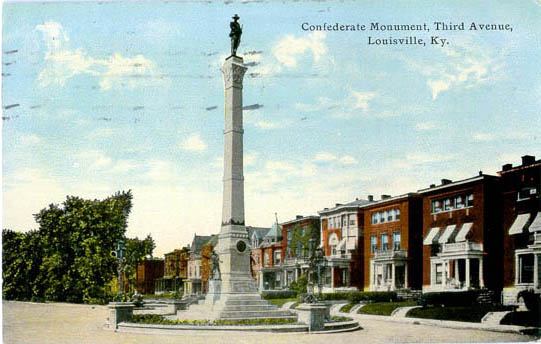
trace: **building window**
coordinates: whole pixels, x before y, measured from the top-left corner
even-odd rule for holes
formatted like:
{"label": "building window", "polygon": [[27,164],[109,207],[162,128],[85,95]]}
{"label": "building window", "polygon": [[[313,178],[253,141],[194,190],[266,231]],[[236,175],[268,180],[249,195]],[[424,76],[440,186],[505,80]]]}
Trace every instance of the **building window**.
{"label": "building window", "polygon": [[350,215],[350,219],[349,222],[350,226],[354,226],[356,222],[355,217],[355,215]]}
{"label": "building window", "polygon": [[370,251],[371,253],[375,253],[377,249],[377,238],[374,234],[370,239]]}
{"label": "building window", "polygon": [[464,197],[462,196],[456,196],[454,200],[454,208],[459,209],[463,208],[464,206]]}
{"label": "building window", "polygon": [[270,253],[266,252],[264,254],[264,266],[269,266],[269,254]]}
{"label": "building window", "polygon": [[401,233],[399,232],[393,232],[393,250],[395,250],[396,251],[401,249],[400,243],[401,239]]}
{"label": "building window", "polygon": [[399,220],[400,218],[400,211],[397,207],[397,209],[395,209],[395,220]]}
{"label": "building window", "polygon": [[279,265],[281,262],[281,251],[275,251],[274,254],[274,263],[275,265]]}
{"label": "building window", "polygon": [[466,207],[473,207],[474,203],[474,199],[473,194],[468,194],[466,198]]}
{"label": "building window", "polygon": [[377,224],[378,222],[378,220],[377,213],[372,213],[371,217],[372,221],[372,224]]}
{"label": "building window", "polygon": [[451,199],[445,199],[444,202],[444,210],[446,211],[451,210]]}
{"label": "building window", "polygon": [[432,213],[436,213],[441,212],[441,201],[439,200],[433,200],[432,203],[431,211]]}
{"label": "building window", "polygon": [[379,215],[379,222],[381,223],[385,222],[386,218],[385,220],[385,216],[384,212],[380,212]]}
{"label": "building window", "polygon": [[390,250],[389,249],[388,237],[386,233],[385,234],[381,234],[380,238],[381,244],[381,250],[384,251]]}
{"label": "building window", "polygon": [[442,284],[443,271],[443,267],[442,264],[436,264],[436,284]]}
{"label": "building window", "polygon": [[534,256],[535,255],[531,254],[518,255],[519,265],[519,283],[534,283]]}

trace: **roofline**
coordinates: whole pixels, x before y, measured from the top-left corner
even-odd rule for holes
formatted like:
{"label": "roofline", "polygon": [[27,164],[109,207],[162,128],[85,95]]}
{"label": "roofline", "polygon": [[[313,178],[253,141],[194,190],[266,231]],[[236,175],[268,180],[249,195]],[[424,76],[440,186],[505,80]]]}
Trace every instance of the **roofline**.
{"label": "roofline", "polygon": [[497,180],[501,177],[497,176],[483,174],[483,175],[472,177],[454,182],[448,184],[442,185],[437,186],[430,188],[421,189],[417,191],[420,194],[428,193],[434,191],[441,190],[447,188],[470,183],[488,179],[488,178]]}
{"label": "roofline", "polygon": [[318,214],[322,215],[323,214],[331,213],[333,212],[342,210],[347,209],[357,209],[361,208],[366,205],[356,205],[348,204],[344,204],[339,206],[325,210],[322,210],[318,211]]}
{"label": "roofline", "polygon": [[541,166],[541,159],[536,161],[531,164],[527,165],[521,165],[513,167],[510,169],[504,171],[504,170],[499,171],[497,172],[500,176],[507,173],[516,171],[517,170],[533,167],[537,166]]}
{"label": "roofline", "polygon": [[378,206],[388,202],[390,202],[414,196],[419,195],[418,193],[414,192],[404,194],[395,196],[386,199],[370,202],[372,203],[366,204],[361,206],[361,208],[369,208],[373,206]]}
{"label": "roofline", "polygon": [[320,216],[314,215],[310,215],[308,216],[304,216],[301,218],[290,220],[282,223],[280,224],[279,222],[279,225],[283,226],[284,225],[288,225],[296,222],[300,222],[306,220],[316,219],[320,219]]}

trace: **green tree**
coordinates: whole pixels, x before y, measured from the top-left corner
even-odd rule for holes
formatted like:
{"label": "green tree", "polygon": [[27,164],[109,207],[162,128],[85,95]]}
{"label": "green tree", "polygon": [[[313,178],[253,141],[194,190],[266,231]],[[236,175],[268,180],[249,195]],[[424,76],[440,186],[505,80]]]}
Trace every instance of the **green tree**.
{"label": "green tree", "polygon": [[42,242],[44,256],[37,279],[37,283],[43,286],[43,297],[48,300],[57,301],[82,302],[104,302],[108,297],[105,285],[116,275],[117,261],[110,253],[115,247],[117,241],[124,236],[127,224],[127,220],[131,207],[132,196],[130,191],[118,193],[104,200],[86,200],[76,197],[68,197],[62,207],[52,204],[34,216],[40,226],[39,230]]}
{"label": "green tree", "polygon": [[126,241],[126,256],[124,262],[124,273],[130,294],[135,288],[136,276],[137,264],[141,261],[148,255],[152,256],[153,251],[155,247],[155,243],[150,233],[146,238],[142,240],[137,237],[133,239],[128,238]]}
{"label": "green tree", "polygon": [[290,243],[290,251],[293,256],[300,257],[304,257],[309,255],[310,243],[312,239],[314,247],[311,248],[314,249],[319,245],[320,236],[319,233],[319,229],[312,224],[302,227],[298,224],[292,228],[292,235]]}
{"label": "green tree", "polygon": [[43,252],[39,232],[34,230],[26,233],[18,232],[7,229],[2,230],[2,258],[3,298],[8,299],[33,300],[39,299],[39,295],[41,289],[35,282],[38,276],[43,257]]}

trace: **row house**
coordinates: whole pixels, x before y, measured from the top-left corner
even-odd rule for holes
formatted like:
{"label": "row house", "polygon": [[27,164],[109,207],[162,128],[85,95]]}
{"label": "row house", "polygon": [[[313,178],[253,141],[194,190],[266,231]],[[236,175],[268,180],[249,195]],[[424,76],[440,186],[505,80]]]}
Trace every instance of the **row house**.
{"label": "row house", "polygon": [[246,227],[251,244],[250,263],[251,274],[254,279],[256,286],[261,290],[263,285],[262,278],[263,256],[262,251],[259,247],[263,242],[266,235],[270,230],[270,228],[260,227],[254,227],[248,226]]}
{"label": "row house", "polygon": [[291,283],[296,282],[302,275],[309,277],[309,270],[310,256],[320,243],[319,237],[320,233],[320,220],[319,216],[307,216],[297,215],[295,219],[288,221],[282,223],[282,254],[283,258],[281,262],[283,275],[282,280],[282,287],[286,288],[290,287]]}
{"label": "row house", "polygon": [[356,200],[346,204],[337,204],[332,208],[326,208],[318,212],[321,218],[320,238],[320,247],[323,248],[327,263],[323,292],[341,291],[362,289],[364,286],[364,258],[363,254],[364,244],[363,234],[364,218],[364,213],[363,206],[371,203],[370,200]]}
{"label": "row house", "polygon": [[155,293],[158,294],[173,292],[180,292],[183,287],[183,283],[187,277],[187,269],[189,257],[189,247],[183,247],[185,248],[175,250],[164,255],[163,269],[161,278],[157,278],[155,282]]}
{"label": "row house", "polygon": [[443,178],[440,186],[433,185],[417,192],[422,196],[423,230],[423,251],[422,255],[423,279],[422,291],[465,290],[475,288],[487,288],[501,291],[502,283],[503,245],[502,216],[500,197],[500,177],[487,175],[480,172],[478,176],[454,182]]}
{"label": "row house", "polygon": [[281,267],[282,255],[282,227],[276,221],[265,235],[262,242],[258,247],[259,252],[256,256],[259,262],[258,276],[257,281],[259,290],[273,290],[282,288],[282,271]]}
{"label": "row house", "polygon": [[[393,197],[382,195],[381,200],[364,205],[364,291],[386,291],[402,289],[420,289],[422,272],[422,204],[421,195],[414,193]],[[368,200],[373,200],[371,195]]]}
{"label": "row house", "polygon": [[203,246],[213,238],[213,236],[204,236],[194,235],[194,238],[190,247],[190,252],[187,270],[187,278],[184,282],[184,295],[201,295],[203,292],[202,267],[202,252]]}
{"label": "row house", "polygon": [[157,258],[146,258],[137,264],[136,275],[136,289],[139,294],[154,294],[156,290],[155,289],[156,281],[164,276],[164,260]]}
{"label": "row house", "polygon": [[531,290],[541,294],[541,271],[540,267],[541,253],[541,160],[536,161],[534,156],[527,155],[522,157],[522,164],[514,167],[510,164],[504,164],[499,174],[502,180],[502,192],[504,216],[503,222],[504,240],[503,282],[504,286],[502,298],[504,304],[518,304],[518,293],[523,290]]}

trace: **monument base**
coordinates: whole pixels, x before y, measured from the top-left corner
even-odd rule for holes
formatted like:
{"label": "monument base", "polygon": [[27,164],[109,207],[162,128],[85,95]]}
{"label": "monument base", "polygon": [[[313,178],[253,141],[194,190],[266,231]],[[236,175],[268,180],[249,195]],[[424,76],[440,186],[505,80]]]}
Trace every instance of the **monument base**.
{"label": "monument base", "polygon": [[275,305],[270,304],[257,293],[220,294],[216,293],[210,293],[210,289],[204,303],[190,306],[187,313],[182,315],[185,317],[192,311],[199,314],[205,314],[207,320],[240,320],[264,318],[271,318],[294,319],[298,318],[295,314],[287,310],[282,310]]}

